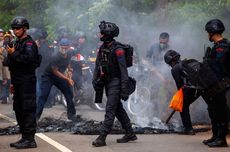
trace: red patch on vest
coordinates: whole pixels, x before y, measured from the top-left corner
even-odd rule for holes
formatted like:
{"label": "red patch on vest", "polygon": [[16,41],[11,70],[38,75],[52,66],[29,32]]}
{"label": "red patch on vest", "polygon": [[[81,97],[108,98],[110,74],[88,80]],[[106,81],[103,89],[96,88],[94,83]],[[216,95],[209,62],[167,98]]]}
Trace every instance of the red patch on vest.
{"label": "red patch on vest", "polygon": [[122,50],[117,50],[116,52],[116,56],[123,56],[125,52]]}
{"label": "red patch on vest", "polygon": [[34,44],[31,42],[27,42],[26,45],[28,45],[32,46]]}
{"label": "red patch on vest", "polygon": [[217,48],[216,50],[217,52],[221,52],[225,49],[221,48]]}

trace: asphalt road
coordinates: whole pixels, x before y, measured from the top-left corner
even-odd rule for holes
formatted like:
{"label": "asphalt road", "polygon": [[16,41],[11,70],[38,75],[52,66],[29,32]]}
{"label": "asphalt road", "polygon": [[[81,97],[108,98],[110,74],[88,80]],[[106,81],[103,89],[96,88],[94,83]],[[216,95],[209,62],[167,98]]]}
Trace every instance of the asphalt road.
{"label": "asphalt road", "polygon": [[[21,136],[17,135],[0,136],[0,152],[12,152],[16,151],[27,152],[61,152],[59,151],[68,152],[131,152],[193,152],[229,152],[230,148],[210,148],[202,144],[202,140],[210,137],[211,133],[209,132],[202,133],[198,133],[194,136],[191,136],[172,134],[142,135],[138,135],[138,141],[122,144],[116,143],[117,138],[121,137],[121,135],[109,135],[107,138],[107,146],[96,148],[91,145],[92,141],[98,136],[86,135],[74,135],[70,133],[42,133],[37,134],[36,139],[38,147],[34,149],[18,150],[10,147],[9,143],[19,140]],[[2,105],[1,103],[0,108],[0,113],[3,115],[0,115],[0,129],[8,126],[13,126],[14,113],[12,110],[12,104]],[[100,121],[103,120],[104,113],[93,110],[86,106],[78,106],[77,109],[77,113],[82,115],[83,117],[98,120]],[[50,116],[56,118],[63,117],[63,111],[65,116],[65,108],[59,105],[49,109],[45,109],[43,116]],[[230,138],[228,135],[228,142],[230,145]],[[3,116],[7,116],[7,118],[2,118]],[[8,117],[13,119],[8,120]]]}

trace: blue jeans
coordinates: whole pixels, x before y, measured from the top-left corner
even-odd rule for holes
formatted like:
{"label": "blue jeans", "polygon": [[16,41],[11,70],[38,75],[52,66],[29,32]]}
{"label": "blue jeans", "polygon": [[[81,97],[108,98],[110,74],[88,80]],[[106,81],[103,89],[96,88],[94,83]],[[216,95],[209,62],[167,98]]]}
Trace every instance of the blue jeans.
{"label": "blue jeans", "polygon": [[64,95],[66,99],[67,103],[67,113],[68,117],[76,114],[76,112],[73,100],[73,90],[71,86],[69,85],[67,81],[55,76],[45,75],[43,75],[41,80],[41,84],[40,88],[41,94],[38,99],[37,106],[37,119],[38,121],[43,111],[44,106],[47,101],[48,97],[50,93],[50,91],[53,85],[55,85]]}
{"label": "blue jeans", "polygon": [[[36,89],[36,101],[38,101],[38,100],[41,95],[41,88],[42,76],[38,76],[37,78]],[[51,90],[46,103],[45,106],[48,105],[52,106],[54,103],[54,97],[56,92],[55,89],[57,88],[55,88],[51,89]]]}

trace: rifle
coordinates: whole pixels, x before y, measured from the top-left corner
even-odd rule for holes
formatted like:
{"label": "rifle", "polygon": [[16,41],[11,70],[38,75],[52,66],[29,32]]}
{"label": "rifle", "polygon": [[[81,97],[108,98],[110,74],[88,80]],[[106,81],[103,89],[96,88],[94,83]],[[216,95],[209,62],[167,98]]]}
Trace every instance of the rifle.
{"label": "rifle", "polygon": [[207,62],[209,60],[212,49],[209,47],[205,48],[205,45],[204,48],[204,53],[203,62]]}

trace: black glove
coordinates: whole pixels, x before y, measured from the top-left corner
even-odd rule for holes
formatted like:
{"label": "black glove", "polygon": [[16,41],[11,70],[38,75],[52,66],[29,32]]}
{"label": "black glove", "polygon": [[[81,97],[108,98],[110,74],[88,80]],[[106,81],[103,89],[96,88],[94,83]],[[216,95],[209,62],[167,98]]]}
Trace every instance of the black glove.
{"label": "black glove", "polygon": [[121,92],[120,97],[123,101],[127,101],[129,97],[129,95],[127,94],[122,93]]}
{"label": "black glove", "polygon": [[124,94],[130,95],[135,91],[136,87],[136,80],[133,78],[129,77],[129,80],[127,82],[123,82],[121,85],[121,90],[123,91],[120,91]]}

